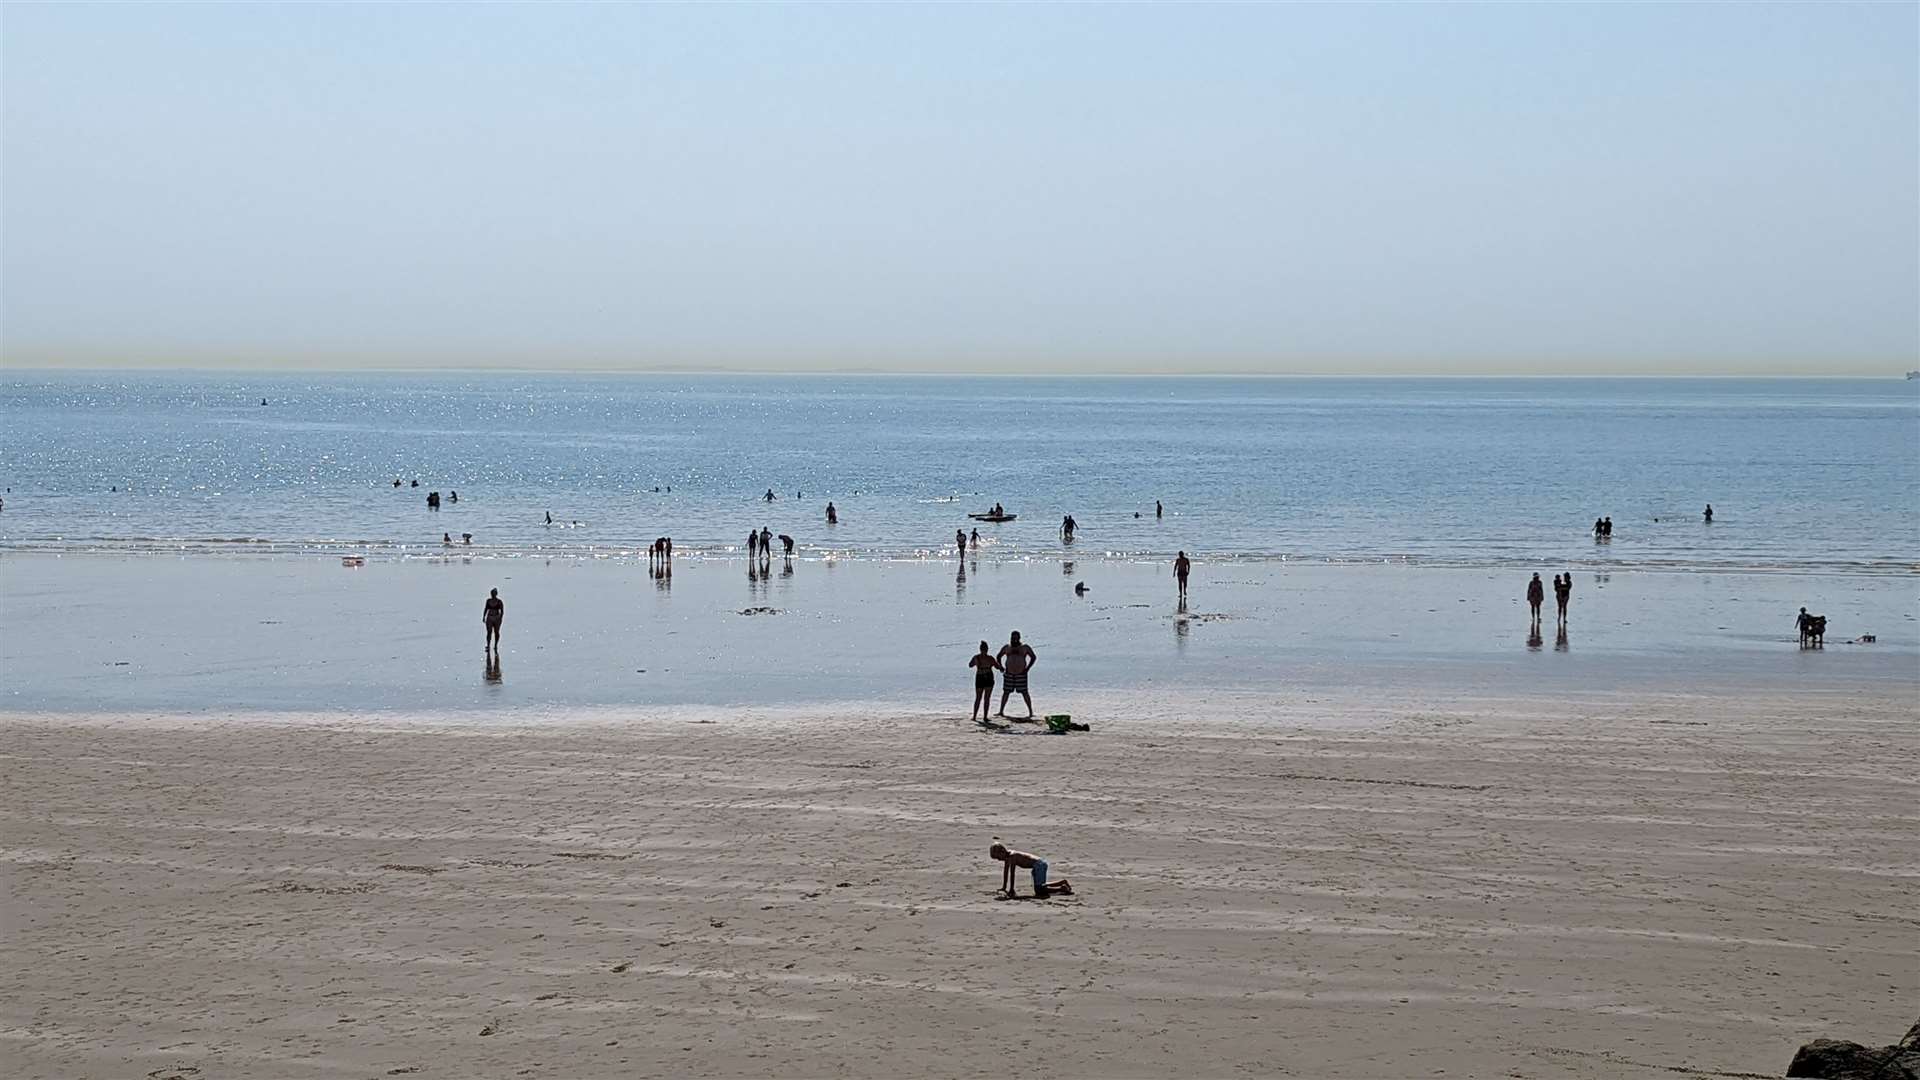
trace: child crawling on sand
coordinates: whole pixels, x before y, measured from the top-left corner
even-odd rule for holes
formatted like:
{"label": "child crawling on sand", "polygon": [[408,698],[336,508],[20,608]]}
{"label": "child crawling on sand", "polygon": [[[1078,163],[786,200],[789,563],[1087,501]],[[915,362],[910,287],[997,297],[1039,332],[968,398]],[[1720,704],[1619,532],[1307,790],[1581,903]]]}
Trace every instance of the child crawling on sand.
{"label": "child crawling on sand", "polygon": [[990,858],[1003,862],[1002,888],[1009,899],[1015,897],[1015,867],[1030,868],[1036,898],[1045,899],[1055,890],[1063,895],[1073,895],[1073,890],[1069,881],[1065,879],[1049,884],[1048,879],[1049,864],[1044,860],[1030,853],[1008,849],[996,836],[990,847]]}

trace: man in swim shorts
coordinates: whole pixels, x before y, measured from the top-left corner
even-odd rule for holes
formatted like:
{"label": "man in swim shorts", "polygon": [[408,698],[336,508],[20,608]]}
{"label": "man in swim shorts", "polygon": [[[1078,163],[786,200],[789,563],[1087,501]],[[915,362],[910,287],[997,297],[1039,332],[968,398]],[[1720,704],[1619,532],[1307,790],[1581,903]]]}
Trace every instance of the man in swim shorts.
{"label": "man in swim shorts", "polygon": [[1182,550],[1177,553],[1173,567],[1173,571],[1177,581],[1178,595],[1184,598],[1187,593],[1191,563],[1186,553]]}
{"label": "man in swim shorts", "polygon": [[1033,649],[1022,642],[1020,631],[1011,632],[1009,643],[1001,648],[996,658],[1005,674],[1002,698],[998,713],[1001,718],[1006,716],[1005,707],[1012,693],[1018,692],[1025,702],[1028,710],[1027,718],[1032,719],[1035,715],[1032,701],[1028,689],[1028,675],[1037,658]]}
{"label": "man in swim shorts", "polygon": [[499,598],[497,588],[490,590],[490,595],[483,606],[483,623],[486,629],[486,649],[490,652],[497,652],[500,631],[504,618],[504,602]]}
{"label": "man in swim shorts", "polygon": [[1062,878],[1056,882],[1048,883],[1049,865],[1047,861],[1027,852],[1009,849],[996,837],[990,847],[990,858],[1003,863],[1002,888],[1008,898],[1015,898],[1015,867],[1030,869],[1036,898],[1045,899],[1054,891],[1072,896],[1073,890],[1069,880]]}

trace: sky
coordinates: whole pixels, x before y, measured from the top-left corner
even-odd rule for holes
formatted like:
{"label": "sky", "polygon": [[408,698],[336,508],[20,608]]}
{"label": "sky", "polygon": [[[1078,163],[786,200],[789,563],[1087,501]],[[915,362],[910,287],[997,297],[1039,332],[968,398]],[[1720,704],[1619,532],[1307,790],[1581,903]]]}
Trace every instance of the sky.
{"label": "sky", "polygon": [[1230,373],[1321,374],[1898,374],[1920,361],[1920,4],[869,5],[7,4],[0,8],[0,365]]}

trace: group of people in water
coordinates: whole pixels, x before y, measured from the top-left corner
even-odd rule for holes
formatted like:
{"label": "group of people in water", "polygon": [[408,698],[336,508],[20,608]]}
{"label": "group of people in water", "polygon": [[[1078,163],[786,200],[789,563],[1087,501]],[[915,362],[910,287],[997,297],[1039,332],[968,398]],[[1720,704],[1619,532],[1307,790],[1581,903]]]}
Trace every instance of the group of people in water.
{"label": "group of people in water", "polygon": [[[1572,573],[1568,572],[1553,576],[1552,585],[1557,605],[1557,624],[1564,626],[1567,620],[1572,586]],[[1544,600],[1545,589],[1536,571],[1527,586],[1526,597],[1530,607],[1532,624],[1537,629],[1541,621],[1541,611]]]}

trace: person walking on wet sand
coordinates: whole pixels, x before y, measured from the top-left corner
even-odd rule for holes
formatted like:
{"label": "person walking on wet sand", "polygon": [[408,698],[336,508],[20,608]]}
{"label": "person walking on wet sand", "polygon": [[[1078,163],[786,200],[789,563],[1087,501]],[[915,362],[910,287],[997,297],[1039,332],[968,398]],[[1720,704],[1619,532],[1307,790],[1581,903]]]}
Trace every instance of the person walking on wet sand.
{"label": "person walking on wet sand", "polygon": [[1065,878],[1049,882],[1049,865],[1046,860],[1027,852],[1009,849],[996,836],[990,846],[990,858],[1003,864],[1001,888],[1008,899],[1016,897],[1015,883],[1016,867],[1030,869],[1036,898],[1044,899],[1056,891],[1063,895],[1073,895],[1073,889],[1070,882]]}
{"label": "person walking on wet sand", "polygon": [[1028,687],[1029,672],[1037,659],[1036,651],[1022,642],[1020,631],[1011,631],[1009,643],[1001,648],[996,658],[1000,668],[1005,674],[1001,701],[997,715],[1004,718],[1006,705],[1011,695],[1018,691],[1027,707],[1027,719],[1032,719],[1035,714]]}
{"label": "person walking on wet sand", "polygon": [[1567,572],[1563,575],[1557,575],[1554,579],[1554,589],[1557,605],[1558,622],[1562,627],[1566,624],[1571,591],[1571,573]]}
{"label": "person walking on wet sand", "polygon": [[989,642],[982,640],[980,644],[979,652],[969,659],[969,665],[974,671],[974,684],[975,692],[973,708],[970,712],[970,720],[985,722],[992,705],[991,696],[995,683],[994,672],[1002,667],[990,652]]}
{"label": "person walking on wet sand", "polygon": [[1544,587],[1535,571],[1527,588],[1526,596],[1531,610],[1532,623],[1537,627],[1541,620],[1541,609],[1544,598]]}
{"label": "person walking on wet sand", "polygon": [[1177,582],[1179,597],[1185,598],[1188,591],[1188,580],[1191,564],[1187,554],[1182,550],[1177,553],[1173,566],[1173,572]]}
{"label": "person walking on wet sand", "polygon": [[964,559],[966,554],[967,542],[967,537],[964,530],[957,529],[955,535],[959,558]]}
{"label": "person walking on wet sand", "polygon": [[497,652],[501,628],[504,618],[504,602],[499,598],[497,588],[493,588],[483,607],[483,623],[486,629],[486,651]]}

